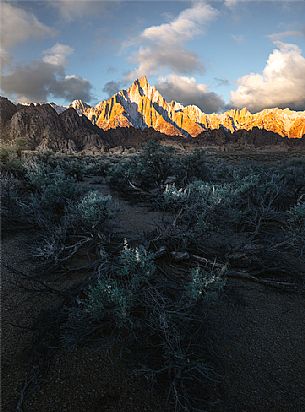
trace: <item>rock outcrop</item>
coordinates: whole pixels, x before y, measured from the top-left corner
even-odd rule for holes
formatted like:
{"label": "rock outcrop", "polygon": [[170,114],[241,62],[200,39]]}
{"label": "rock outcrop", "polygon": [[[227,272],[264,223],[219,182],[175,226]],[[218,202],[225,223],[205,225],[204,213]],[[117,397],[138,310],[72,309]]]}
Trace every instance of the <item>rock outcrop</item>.
{"label": "rock outcrop", "polygon": [[3,129],[17,111],[17,106],[13,104],[10,100],[4,97],[0,97],[0,125]]}

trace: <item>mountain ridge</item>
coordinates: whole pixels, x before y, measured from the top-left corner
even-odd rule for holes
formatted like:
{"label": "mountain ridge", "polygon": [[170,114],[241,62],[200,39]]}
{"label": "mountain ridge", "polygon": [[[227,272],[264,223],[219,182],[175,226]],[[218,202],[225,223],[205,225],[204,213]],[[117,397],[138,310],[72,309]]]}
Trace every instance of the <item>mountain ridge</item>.
{"label": "mountain ridge", "polygon": [[143,121],[142,128],[128,127],[120,127],[109,129],[105,131],[92,123],[86,116],[81,114],[73,106],[59,112],[50,104],[15,105],[6,98],[0,96],[0,122],[3,144],[13,145],[21,139],[22,143],[27,150],[48,150],[64,152],[75,152],[100,153],[114,148],[119,151],[131,148],[138,148],[150,140],[154,140],[166,145],[172,145],[182,147],[199,146],[197,147],[212,146],[217,147],[221,150],[226,150],[226,146],[239,148],[246,147],[277,147],[287,150],[291,148],[303,148],[305,143],[305,137],[298,139],[291,139],[283,137],[276,133],[255,127],[250,132],[243,129],[231,133],[224,126],[217,129],[203,131],[195,138],[190,139],[177,136],[169,136],[156,130],[152,127],[146,127]]}
{"label": "mountain ridge", "polygon": [[255,127],[276,133],[283,137],[300,138],[305,134],[305,111],[298,112],[293,110],[276,108],[266,109],[256,113],[252,113],[245,108],[239,109],[231,109],[223,113],[206,114],[198,107],[194,105],[185,106],[175,101],[167,102],[154,86],[150,85],[145,75],[135,80],[129,88],[121,90],[108,99],[101,101],[95,106],[91,106],[79,100],[70,104],[79,112],[86,115],[92,122],[105,131],[119,127],[134,127],[142,130],[151,127],[155,130],[170,136],[196,137],[205,131],[217,129],[223,127],[232,133],[239,130],[251,130]]}

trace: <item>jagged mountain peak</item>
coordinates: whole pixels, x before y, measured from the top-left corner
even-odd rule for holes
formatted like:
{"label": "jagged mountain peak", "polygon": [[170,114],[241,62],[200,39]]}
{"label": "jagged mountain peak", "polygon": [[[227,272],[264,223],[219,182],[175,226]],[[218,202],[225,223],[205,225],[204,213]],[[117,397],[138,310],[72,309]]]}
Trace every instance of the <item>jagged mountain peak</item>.
{"label": "jagged mountain peak", "polygon": [[90,105],[85,102],[84,102],[80,99],[76,99],[71,102],[69,106],[70,108],[74,108],[75,110],[79,110],[83,111],[91,107]]}
{"label": "jagged mountain peak", "polygon": [[138,83],[142,88],[146,88],[150,86],[147,78],[144,74],[143,76],[142,76],[135,80],[135,83]]}

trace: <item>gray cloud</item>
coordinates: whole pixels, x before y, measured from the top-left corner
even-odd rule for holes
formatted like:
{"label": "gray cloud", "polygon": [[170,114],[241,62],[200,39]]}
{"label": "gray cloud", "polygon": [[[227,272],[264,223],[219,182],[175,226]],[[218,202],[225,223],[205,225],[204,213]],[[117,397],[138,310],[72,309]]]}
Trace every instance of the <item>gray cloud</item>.
{"label": "gray cloud", "polygon": [[103,88],[103,92],[107,93],[108,97],[111,97],[120,90],[123,85],[122,82],[118,81],[110,81],[106,83]]}
{"label": "gray cloud", "polygon": [[205,84],[196,83],[196,80],[192,77],[172,75],[162,78],[160,78],[156,86],[167,101],[174,100],[183,104],[188,105],[192,104],[197,106],[206,113],[219,112],[224,106],[224,100],[218,95],[216,93],[210,92]]}
{"label": "gray cloud", "polygon": [[2,2],[1,7],[1,15],[0,19],[1,25],[1,44],[4,49],[10,48],[31,38],[42,38],[46,36],[51,36],[55,34],[54,30],[41,22],[32,14],[20,8],[15,6],[10,3]]}
{"label": "gray cloud", "polygon": [[129,73],[127,79],[132,80],[137,77],[144,75],[157,73],[160,69],[164,69],[168,68],[174,72],[180,74],[190,74],[196,72],[204,72],[204,67],[197,55],[177,45],[174,49],[158,48],[144,47],[139,49],[135,57],[139,64],[136,70]]}
{"label": "gray cloud", "polygon": [[15,98],[20,101],[27,102],[44,102],[53,97],[62,98],[69,101],[76,99],[81,99],[87,101],[91,101],[91,86],[90,82],[80,77],[73,75],[66,75],[64,66],[53,64],[43,61],[34,61],[27,65],[17,67],[12,71],[6,75],[2,75],[1,88],[4,93]]}
{"label": "gray cloud", "polygon": [[230,84],[230,81],[227,79],[225,79],[214,77],[214,79],[216,83],[217,87],[226,86]]}

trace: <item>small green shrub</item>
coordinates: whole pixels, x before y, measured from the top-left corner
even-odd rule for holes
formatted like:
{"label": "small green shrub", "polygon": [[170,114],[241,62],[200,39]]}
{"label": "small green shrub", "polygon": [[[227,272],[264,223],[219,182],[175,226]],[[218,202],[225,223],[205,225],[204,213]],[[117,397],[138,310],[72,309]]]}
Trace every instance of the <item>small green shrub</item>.
{"label": "small green shrub", "polygon": [[22,182],[18,179],[12,174],[7,172],[1,172],[0,176],[1,192],[1,211],[2,225],[3,223],[7,226],[22,220],[22,211],[19,205],[20,200],[23,194]]}
{"label": "small green shrub", "polygon": [[112,216],[111,196],[105,196],[95,191],[91,191],[86,193],[77,204],[71,204],[69,207],[69,211],[75,220],[75,224],[89,228],[93,228],[100,224],[106,222],[104,221]]}
{"label": "small green shrub", "polygon": [[149,252],[141,245],[135,248],[129,247],[127,242],[125,238],[124,247],[119,256],[118,265],[118,274],[123,280],[125,282],[127,281],[130,285],[131,289],[135,290],[141,286],[149,280],[153,274],[155,270],[154,258],[153,254]]}
{"label": "small green shrub", "polygon": [[11,174],[17,177],[22,176],[24,171],[24,166],[23,168],[24,163],[22,159],[19,151],[17,147],[18,146],[1,146],[0,149],[0,167],[2,172]]}
{"label": "small green shrub", "polygon": [[300,202],[296,205],[292,207],[289,211],[289,216],[288,220],[291,224],[299,226],[304,226],[305,222],[305,201],[301,202]]}
{"label": "small green shrub", "polygon": [[114,320],[119,327],[123,325],[127,321],[131,304],[131,293],[124,288],[120,287],[118,283],[115,279],[107,278],[103,278],[98,280],[97,284],[89,288],[88,295],[84,305],[84,310],[89,317],[96,321]]}
{"label": "small green shrub", "polygon": [[74,178],[66,176],[63,170],[57,166],[54,170],[49,165],[45,165],[38,162],[31,161],[26,166],[26,172],[25,176],[30,192],[30,196],[21,203],[28,218],[39,225],[44,224],[45,221],[57,221],[65,214],[65,208],[69,202],[77,200],[81,192],[80,188],[77,186]]}
{"label": "small green shrub", "polygon": [[187,284],[186,289],[186,294],[193,300],[197,301],[203,299],[207,299],[209,300],[217,298],[224,287],[225,281],[226,266],[219,267],[213,266],[209,268],[203,268],[199,266],[192,269],[191,272],[191,281]]}
{"label": "small green shrub", "polygon": [[189,196],[189,192],[188,188],[182,189],[183,188],[177,189],[175,185],[176,184],[168,184],[165,188],[164,193],[163,191],[162,207],[166,209],[167,210],[176,210],[185,205],[187,201]]}

